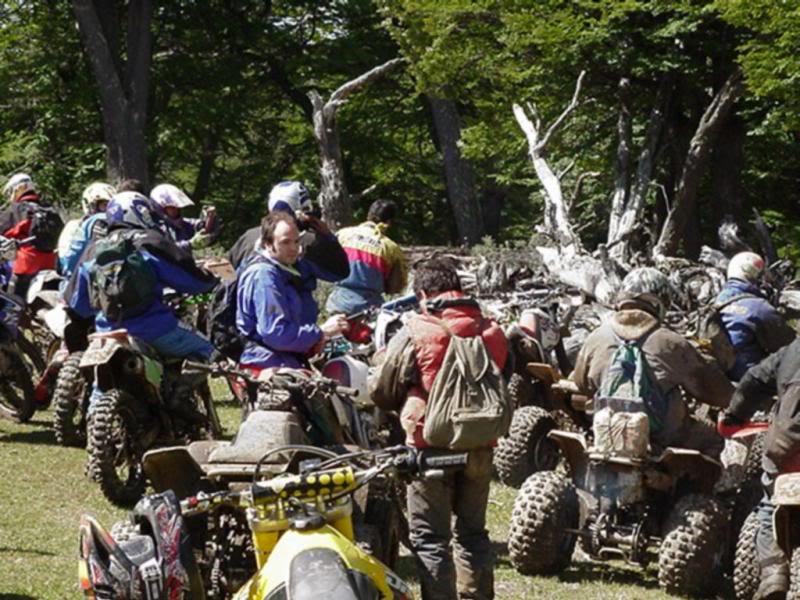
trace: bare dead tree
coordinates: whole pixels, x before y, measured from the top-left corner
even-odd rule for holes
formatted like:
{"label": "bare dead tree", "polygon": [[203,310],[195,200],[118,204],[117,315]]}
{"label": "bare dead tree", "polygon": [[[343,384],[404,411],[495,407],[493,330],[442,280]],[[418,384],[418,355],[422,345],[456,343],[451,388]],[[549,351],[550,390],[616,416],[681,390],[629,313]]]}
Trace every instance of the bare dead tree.
{"label": "bare dead tree", "polygon": [[115,3],[102,0],[73,0],[72,5],[99,90],[102,119],[107,152],[107,172],[110,180],[133,178],[148,182],[147,148],[145,134],[152,54],[150,25],[153,11],[152,0],[131,0],[128,4],[124,62],[120,52],[121,42]]}
{"label": "bare dead tree", "polygon": [[308,93],[313,109],[313,117],[314,133],[320,148],[321,168],[320,166],[321,182],[319,198],[324,220],[334,229],[338,229],[353,222],[352,202],[346,186],[340,141],[336,120],[336,112],[346,101],[347,97],[403,63],[405,59],[393,59],[345,83],[332,93],[326,103],[317,91],[313,90]]}
{"label": "bare dead tree", "polygon": [[678,251],[689,216],[694,212],[698,187],[704,170],[709,160],[712,148],[723,125],[732,112],[735,103],[744,91],[743,75],[737,67],[714,97],[704,113],[692,138],[672,205],[667,215],[658,243],[652,252],[655,259],[675,255]]}
{"label": "bare dead tree", "polygon": [[535,106],[529,102],[527,106],[530,117],[519,104],[513,104],[513,112],[520,127],[525,134],[528,142],[529,152],[536,173],[544,188],[545,210],[545,228],[557,241],[561,254],[567,257],[577,255],[583,250],[581,242],[570,221],[567,206],[564,198],[561,182],[548,163],[544,155],[545,148],[555,132],[578,106],[578,100],[586,71],[582,71],[577,80],[575,90],[571,101],[555,121],[542,134],[543,126]]}

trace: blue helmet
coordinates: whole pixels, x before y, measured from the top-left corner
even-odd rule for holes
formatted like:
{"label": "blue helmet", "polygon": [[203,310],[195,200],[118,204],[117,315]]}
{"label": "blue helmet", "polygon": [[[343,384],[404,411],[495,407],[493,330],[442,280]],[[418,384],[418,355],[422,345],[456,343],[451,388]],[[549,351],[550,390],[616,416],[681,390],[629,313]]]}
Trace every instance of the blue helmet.
{"label": "blue helmet", "polygon": [[151,202],[146,196],[137,192],[125,191],[114,195],[106,209],[106,216],[109,227],[121,227],[145,229],[158,229],[159,222],[158,215]]}
{"label": "blue helmet", "polygon": [[301,182],[295,181],[283,181],[273,187],[269,195],[268,206],[269,211],[277,210],[291,213],[293,215],[298,212],[308,212],[311,208],[311,202],[308,190]]}

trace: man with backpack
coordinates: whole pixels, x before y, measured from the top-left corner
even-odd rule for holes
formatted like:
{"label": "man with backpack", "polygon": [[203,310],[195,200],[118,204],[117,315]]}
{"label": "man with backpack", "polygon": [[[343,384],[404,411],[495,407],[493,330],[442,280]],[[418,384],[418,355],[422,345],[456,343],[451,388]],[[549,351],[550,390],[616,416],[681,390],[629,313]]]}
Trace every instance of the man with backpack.
{"label": "man with backpack", "polygon": [[2,190],[10,206],[0,214],[0,236],[20,242],[14,260],[12,280],[8,290],[25,300],[30,281],[39,271],[56,268],[56,251],[58,239],[64,224],[56,209],[43,205],[30,176],[24,173],[17,173],[10,178]]}
{"label": "man with backpack", "polygon": [[[570,377],[584,396],[595,397],[600,391],[609,389],[609,378],[616,378],[625,373],[631,378],[634,372],[641,375],[635,386],[642,395],[650,423],[650,441],[662,447],[671,446],[697,450],[713,457],[719,456],[724,444],[711,423],[706,423],[690,415],[681,395],[680,388],[699,401],[717,407],[727,407],[734,388],[716,364],[704,361],[696,349],[684,338],[663,325],[662,321],[669,301],[669,281],[657,268],[636,268],[624,278],[618,298],[617,311],[586,339],[576,360],[575,368]],[[628,352],[617,352],[622,347]],[[631,364],[623,364],[623,358]]]}
{"label": "man with backpack", "polygon": [[367,221],[356,226],[343,228],[336,235],[345,251],[350,265],[350,275],[337,284],[327,299],[326,308],[329,313],[342,313],[349,315],[360,312],[372,306],[378,306],[384,302],[383,294],[398,294],[406,288],[408,267],[401,248],[385,234],[398,212],[396,203],[386,200],[376,200],[369,208]]}
{"label": "man with backpack", "polygon": [[86,187],[83,191],[81,201],[83,216],[72,229],[72,234],[68,232],[69,223],[65,227],[59,242],[59,266],[61,274],[68,279],[77,265],[84,251],[91,241],[104,236],[107,230],[105,210],[109,202],[117,191],[109,184],[101,182],[95,182]]}
{"label": "man with backpack", "polygon": [[[469,460],[465,471],[447,474],[441,480],[419,480],[408,484],[408,503],[410,540],[417,557],[423,600],[493,599],[493,556],[486,526],[486,514],[491,476],[493,441],[507,432],[512,410],[505,382],[511,370],[507,339],[501,329],[493,320],[483,317],[478,303],[464,296],[454,265],[446,259],[432,259],[419,265],[414,272],[414,289],[421,303],[422,312],[413,316],[391,340],[379,365],[369,382],[371,397],[380,408],[399,412],[408,445],[430,452],[469,451]],[[452,515],[456,517],[453,537],[451,527]],[[455,552],[450,553],[451,536]]]}
{"label": "man with backpack", "polygon": [[772,410],[771,423],[766,435],[762,464],[765,495],[758,508],[759,527],[756,542],[761,581],[755,598],[762,600],[781,600],[786,597],[790,581],[789,559],[775,541],[773,527],[773,515],[775,508],[771,501],[776,477],[783,472],[796,471],[800,457],[800,354],[800,340],[795,340],[748,370],[741,379],[728,408],[719,418],[718,429],[722,435],[729,436],[749,420],[755,412]]}
{"label": "man with backpack", "polygon": [[790,343],[795,337],[795,333],[775,307],[770,303],[760,285],[765,271],[765,264],[763,258],[752,252],[743,252],[735,255],[730,261],[727,270],[727,281],[714,304],[714,308],[718,313],[733,350],[733,365],[728,371],[729,378],[737,382],[750,367],[758,363],[767,356]]}
{"label": "man with backpack", "polygon": [[198,294],[210,291],[218,281],[209,273],[198,268],[190,255],[180,249],[158,227],[157,215],[148,198],[136,192],[123,192],[115,195],[106,208],[108,235],[89,244],[65,292],[70,308],[84,319],[96,314],[96,330],[103,331],[124,328],[133,336],[147,342],[163,355],[209,359],[214,349],[207,339],[179,322],[175,312],[163,302],[163,288],[168,287],[185,294]]}

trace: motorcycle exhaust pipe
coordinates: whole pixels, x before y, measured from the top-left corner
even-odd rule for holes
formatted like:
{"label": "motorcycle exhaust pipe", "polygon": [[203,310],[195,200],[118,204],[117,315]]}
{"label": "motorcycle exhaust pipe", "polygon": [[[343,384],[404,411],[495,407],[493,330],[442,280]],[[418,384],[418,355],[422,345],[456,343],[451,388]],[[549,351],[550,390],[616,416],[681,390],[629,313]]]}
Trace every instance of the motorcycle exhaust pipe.
{"label": "motorcycle exhaust pipe", "polygon": [[125,360],[122,366],[123,372],[130,375],[139,375],[143,374],[144,370],[144,361],[141,357],[137,356],[131,356]]}

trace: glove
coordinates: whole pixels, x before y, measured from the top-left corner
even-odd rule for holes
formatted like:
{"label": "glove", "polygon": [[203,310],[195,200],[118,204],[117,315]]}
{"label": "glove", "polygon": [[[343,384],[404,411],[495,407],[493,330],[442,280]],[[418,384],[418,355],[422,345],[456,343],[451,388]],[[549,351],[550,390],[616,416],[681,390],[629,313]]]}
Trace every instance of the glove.
{"label": "glove", "polygon": [[737,416],[727,412],[721,412],[718,418],[717,425],[717,431],[723,438],[732,438],[734,434],[738,432],[745,424],[745,421]]}
{"label": "glove", "polygon": [[190,245],[193,250],[201,249],[207,247],[211,242],[211,235],[201,232],[195,234],[190,241]]}
{"label": "glove", "polygon": [[17,246],[15,240],[0,236],[0,261],[5,261],[12,260],[15,258]]}

